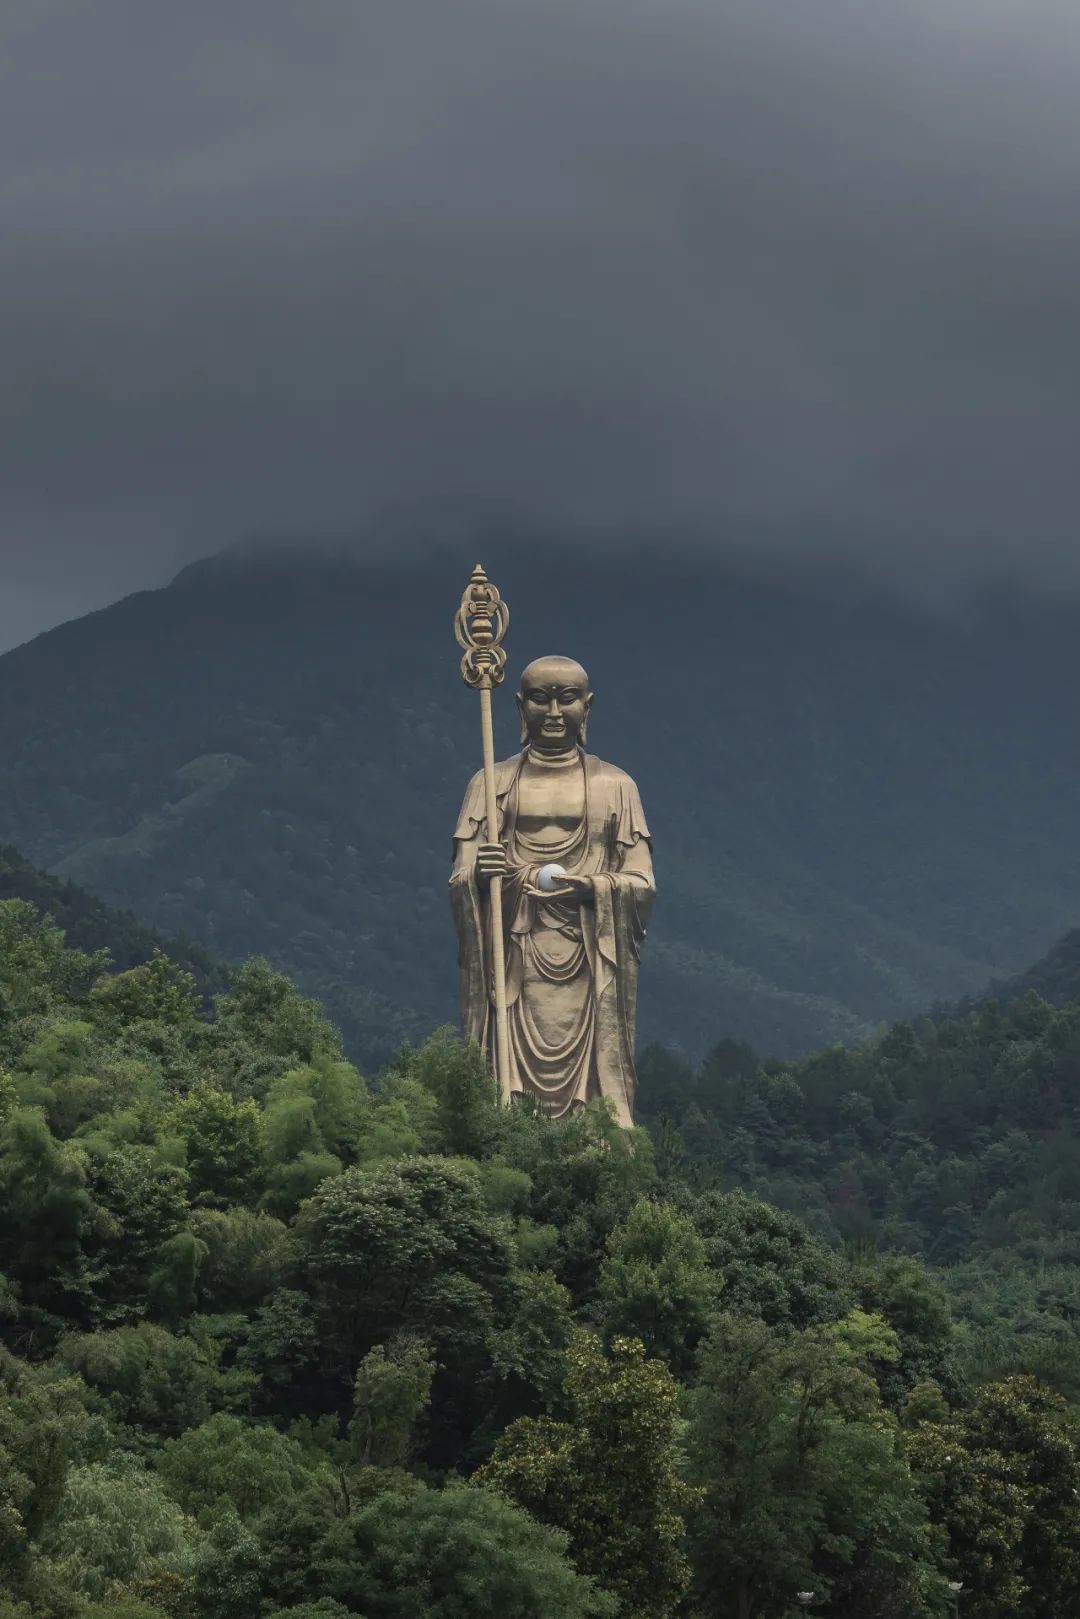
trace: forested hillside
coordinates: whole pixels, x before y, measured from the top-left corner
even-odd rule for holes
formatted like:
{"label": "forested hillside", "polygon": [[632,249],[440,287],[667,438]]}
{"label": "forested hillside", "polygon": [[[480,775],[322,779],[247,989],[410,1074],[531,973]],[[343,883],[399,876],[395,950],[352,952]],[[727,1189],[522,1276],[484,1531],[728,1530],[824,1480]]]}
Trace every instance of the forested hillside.
{"label": "forested hillside", "polygon": [[1080,928],[1074,928],[1056,943],[1051,951],[1023,973],[1005,982],[992,986],[992,992],[999,1001],[1006,1002],[1020,998],[1031,989],[1043,999],[1059,1006],[1080,998]]}
{"label": "forested hillside", "polygon": [[64,933],[66,942],[75,949],[92,954],[107,950],[111,967],[121,970],[148,963],[157,951],[167,953],[172,962],[190,974],[204,999],[228,988],[230,970],[192,939],[166,938],[141,925],[131,912],[118,912],[70,881],[58,879],[39,869],[12,847],[0,847],[0,900],[23,899],[52,918]]}
{"label": "forested hillside", "polygon": [[[695,1078],[696,1108],[732,1111],[714,1142],[679,1143],[670,1124],[619,1132],[598,1106],[568,1124],[498,1107],[480,1054],[444,1032],[362,1079],[320,1009],[262,963],[247,964],[208,1017],[191,977],[162,957],[110,974],[22,900],[0,903],[0,1612],[7,1619],[794,1619],[800,1590],[826,1619],[946,1619],[961,1582],[965,1612],[980,1619],[1058,1619],[1080,1608],[1080,1460],[1075,1361],[1048,1352],[1073,1330],[1049,1278],[1036,1331],[1008,1275],[974,1309],[954,1270],[939,1272],[900,1247],[917,1229],[854,1222],[840,1251],[796,1217],[725,1181],[726,1129],[742,1154],[776,1149],[765,1118],[781,1091],[808,1153],[837,1108],[857,1135],[869,1113],[952,1140],[962,1175],[964,1145],[949,1106],[971,1106],[983,1180],[1005,1196],[998,1232],[1029,1172],[1008,1146],[1020,1108],[1053,1106],[1059,1161],[1075,1150],[1067,1120],[1075,1008],[988,1009],[932,1047],[928,1028],[899,1028],[864,1050],[763,1071],[732,1046]],[[862,1155],[889,1175],[893,1140]],[[932,1064],[944,1122],[928,1118]],[[1062,1248],[1054,1275],[1077,1266]]]}
{"label": "forested hillside", "polygon": [[[588,662],[597,694],[589,745],[637,777],[654,834],[660,894],[641,982],[641,1034],[700,1059],[721,1030],[773,1055],[792,1057],[1011,977],[1080,915],[1080,779],[1070,758],[1080,680],[1080,623],[1072,606],[992,604],[964,616],[927,615],[882,596],[822,593],[792,576],[774,583],[672,548],[661,571],[627,547],[617,555],[522,535],[482,546],[485,562],[511,602],[510,671],[542,650],[567,650]],[[330,1007],[352,1054],[368,1065],[386,1061],[402,1041],[456,1015],[455,949],[446,900],[449,841],[464,783],[480,760],[476,700],[460,683],[450,621],[476,555],[362,563],[253,548],[188,569],[171,585],[70,624],[0,658],[0,839],[166,933],[190,935],[227,962],[262,953]],[[518,738],[510,690],[496,695],[499,752],[512,752]]]}

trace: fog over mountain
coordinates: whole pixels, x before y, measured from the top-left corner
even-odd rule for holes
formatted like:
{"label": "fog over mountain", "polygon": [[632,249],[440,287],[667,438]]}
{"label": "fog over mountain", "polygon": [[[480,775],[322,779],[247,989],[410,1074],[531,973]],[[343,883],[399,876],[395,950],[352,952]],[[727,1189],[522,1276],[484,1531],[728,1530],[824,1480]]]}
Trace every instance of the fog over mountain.
{"label": "fog over mountain", "polygon": [[698,0],[462,0],[359,7],[344,0],[148,8],[132,0],[13,0],[0,23],[0,190],[7,242],[0,268],[0,333],[8,383],[0,398],[0,646],[172,574],[180,564],[256,529],[360,532],[384,509],[509,513],[532,524],[610,533],[629,523],[696,542],[859,558],[907,581],[1006,567],[1031,582],[1075,583],[1080,316],[1077,107],[1080,13],[1062,0],[994,3]]}

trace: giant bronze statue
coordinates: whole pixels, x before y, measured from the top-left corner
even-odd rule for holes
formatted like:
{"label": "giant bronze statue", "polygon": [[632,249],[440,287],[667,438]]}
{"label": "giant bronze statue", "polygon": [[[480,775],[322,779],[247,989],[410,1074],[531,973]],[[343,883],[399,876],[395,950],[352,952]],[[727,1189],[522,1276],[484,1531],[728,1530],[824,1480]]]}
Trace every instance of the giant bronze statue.
{"label": "giant bronze statue", "polygon": [[[565,1116],[594,1097],[605,1097],[621,1125],[632,1125],[635,1088],[634,1048],[639,951],[655,895],[649,834],[636,784],[627,774],[584,750],[593,697],[585,670],[569,657],[547,656],[528,664],[516,699],[521,721],[521,752],[495,764],[490,741],[490,690],[502,674],[500,620],[483,612],[484,599],[506,611],[478,568],[458,619],[466,680],[481,691],[486,763],[468,785],[455,833],[451,894],[458,937],[463,1019],[466,1030],[488,1050],[503,1099],[531,1095],[553,1117]],[[475,624],[465,607],[481,603],[478,658],[469,667]]]}

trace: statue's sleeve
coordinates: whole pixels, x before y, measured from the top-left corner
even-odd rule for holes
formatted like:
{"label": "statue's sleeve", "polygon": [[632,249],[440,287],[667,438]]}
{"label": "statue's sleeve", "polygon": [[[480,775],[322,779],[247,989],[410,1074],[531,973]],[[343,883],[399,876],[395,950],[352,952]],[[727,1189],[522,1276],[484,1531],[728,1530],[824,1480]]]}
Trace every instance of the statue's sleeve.
{"label": "statue's sleeve", "polygon": [[607,838],[608,868],[594,877],[594,979],[597,1007],[597,1042],[602,1094],[610,1101],[620,1124],[631,1125],[636,1085],[634,1061],[638,969],[641,947],[655,897],[651,840],[636,783],[624,775],[614,784]]}
{"label": "statue's sleeve", "polygon": [[485,928],[476,872],[476,861],[480,830],[484,823],[484,778],[481,770],[471,780],[466,791],[454,835],[454,862],[450,880],[450,898],[458,940],[459,980],[462,1020],[466,1034],[484,1043],[488,1006]]}
{"label": "statue's sleeve", "polygon": [[614,827],[612,873],[615,887],[629,887],[633,892],[637,917],[643,928],[656,894],[652,860],[652,841],[637,786],[628,776],[619,783]]}
{"label": "statue's sleeve", "polygon": [[485,823],[484,774],[481,769],[472,777],[466,790],[454,834],[454,845],[455,867],[463,852],[463,846],[471,843],[473,847],[465,857],[474,864],[479,832]]}

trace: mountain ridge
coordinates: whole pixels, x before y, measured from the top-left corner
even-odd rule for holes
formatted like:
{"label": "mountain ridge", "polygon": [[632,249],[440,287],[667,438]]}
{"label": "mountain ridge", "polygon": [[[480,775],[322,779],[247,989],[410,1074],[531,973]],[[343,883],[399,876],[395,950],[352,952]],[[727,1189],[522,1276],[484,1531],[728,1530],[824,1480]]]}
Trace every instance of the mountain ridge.
{"label": "mountain ridge", "polygon": [[[401,1041],[456,1015],[454,947],[445,895],[452,821],[479,754],[475,700],[459,683],[450,620],[477,554],[511,603],[510,671],[553,644],[584,657],[598,692],[591,743],[637,778],[656,838],[660,897],[642,980],[642,1035],[700,1054],[722,1029],[782,1056],[862,1037],[876,1025],[1016,973],[1080,915],[1080,859],[1072,839],[1080,793],[1070,749],[1079,659],[1076,611],[999,603],[959,624],[862,591],[841,600],[807,595],[802,578],[758,579],[711,560],[676,557],[646,571],[632,551],[620,575],[607,558],[520,539],[514,549],[471,542],[462,564],[439,549],[376,563],[255,550],[189,566],[168,586],[57,628],[0,658],[0,837],[169,934],[184,931],[227,960],[261,952],[325,1000],[366,1062],[382,1061]],[[517,746],[510,682],[495,698],[498,751]],[[228,778],[185,793],[185,777],[224,756],[238,762]]]}

